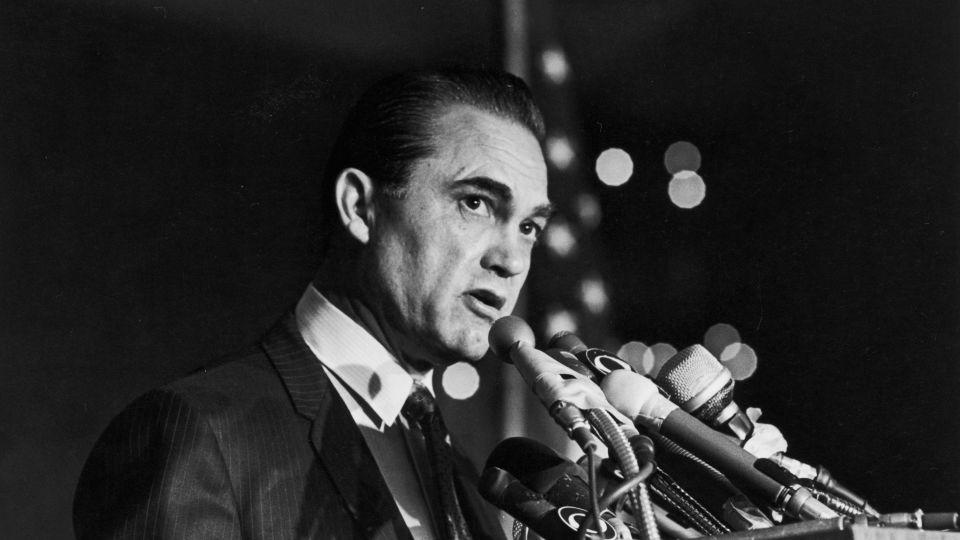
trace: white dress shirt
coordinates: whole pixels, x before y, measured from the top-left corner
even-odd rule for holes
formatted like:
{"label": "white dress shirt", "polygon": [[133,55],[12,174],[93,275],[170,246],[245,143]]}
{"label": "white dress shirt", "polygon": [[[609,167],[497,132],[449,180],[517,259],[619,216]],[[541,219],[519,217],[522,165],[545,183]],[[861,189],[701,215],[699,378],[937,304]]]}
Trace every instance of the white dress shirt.
{"label": "white dress shirt", "polygon": [[[415,381],[392,354],[366,330],[322,296],[314,286],[310,284],[297,304],[295,312],[299,331],[308,346],[321,362],[334,387],[347,406],[359,428],[414,539],[433,540],[436,536],[422,479],[427,477],[418,473],[417,461],[422,460],[423,445],[417,445],[406,429],[406,420],[398,417]],[[433,394],[431,369],[420,382]]]}

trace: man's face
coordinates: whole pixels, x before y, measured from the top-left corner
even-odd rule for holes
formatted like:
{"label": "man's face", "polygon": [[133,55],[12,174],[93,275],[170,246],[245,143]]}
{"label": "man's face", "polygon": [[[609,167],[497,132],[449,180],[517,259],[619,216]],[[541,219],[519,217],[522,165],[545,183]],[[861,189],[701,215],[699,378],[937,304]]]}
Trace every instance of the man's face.
{"label": "man's face", "polygon": [[404,197],[397,199],[378,199],[364,268],[369,301],[382,314],[388,331],[398,336],[402,348],[409,354],[439,364],[478,359],[488,350],[487,335],[492,322],[512,312],[529,269],[532,247],[550,215],[546,168],[538,142],[528,130],[514,123],[463,105],[447,109],[437,120],[434,155],[414,162]]}

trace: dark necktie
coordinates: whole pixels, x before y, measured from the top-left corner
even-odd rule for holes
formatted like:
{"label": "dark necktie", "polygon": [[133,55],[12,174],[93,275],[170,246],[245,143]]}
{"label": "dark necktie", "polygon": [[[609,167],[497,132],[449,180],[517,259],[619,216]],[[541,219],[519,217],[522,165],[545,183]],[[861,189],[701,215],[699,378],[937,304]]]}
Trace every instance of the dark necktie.
{"label": "dark necktie", "polygon": [[454,482],[454,466],[452,449],[446,442],[447,432],[433,398],[429,391],[419,383],[416,383],[402,410],[403,414],[413,427],[419,427],[423,436],[432,471],[431,486],[430,492],[432,496],[431,506],[441,513],[438,533],[445,540],[468,540],[472,538],[460,506]]}

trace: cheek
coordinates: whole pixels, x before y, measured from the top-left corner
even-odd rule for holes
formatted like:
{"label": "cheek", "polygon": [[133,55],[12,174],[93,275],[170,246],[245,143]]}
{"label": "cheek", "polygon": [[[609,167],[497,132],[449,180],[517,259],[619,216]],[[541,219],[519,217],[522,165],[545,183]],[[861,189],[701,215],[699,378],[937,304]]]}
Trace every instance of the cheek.
{"label": "cheek", "polygon": [[[504,308],[504,313],[512,313],[517,303],[521,289],[526,280],[528,273],[524,272],[523,274],[513,277],[510,283],[510,288],[511,298],[509,298],[507,303]],[[529,267],[529,262],[527,266]]]}
{"label": "cheek", "polygon": [[448,233],[435,235],[430,245],[426,247],[423,253],[423,270],[425,275],[436,289],[436,293],[452,294],[458,292],[450,289],[468,286],[471,278],[471,261],[472,257],[469,244],[455,236]]}
{"label": "cheek", "polygon": [[370,247],[369,256],[364,265],[363,271],[368,274],[367,284],[383,296],[380,300],[393,305],[392,309],[398,311],[395,315],[408,312],[414,307],[410,301],[418,291],[416,289],[423,271],[419,264],[419,248],[408,234],[403,234],[404,231],[390,229],[388,234],[377,236]]}
{"label": "cheek", "polygon": [[456,303],[462,293],[481,282],[480,248],[483,239],[477,234],[462,234],[460,227],[452,230],[435,230],[431,236],[431,241],[421,254],[420,267],[421,282],[416,285],[435,307],[437,317],[449,316],[450,305]]}
{"label": "cheek", "polygon": [[482,231],[461,222],[457,217],[427,210],[396,223],[393,233],[383,238],[379,251],[386,256],[377,262],[382,275],[390,277],[392,293],[401,299],[398,306],[404,316],[431,321],[430,325],[442,325],[448,323],[461,293],[480,282],[478,274],[482,272],[480,261],[484,246],[488,240]]}
{"label": "cheek", "polygon": [[419,228],[406,237],[397,247],[401,252],[394,257],[392,263],[396,268],[385,268],[387,272],[393,271],[403,275],[404,292],[409,304],[428,303],[437,303],[439,299],[453,294],[458,282],[463,280],[463,269],[461,263],[465,259],[464,248],[461,242],[457,242],[450,231],[435,227]]}

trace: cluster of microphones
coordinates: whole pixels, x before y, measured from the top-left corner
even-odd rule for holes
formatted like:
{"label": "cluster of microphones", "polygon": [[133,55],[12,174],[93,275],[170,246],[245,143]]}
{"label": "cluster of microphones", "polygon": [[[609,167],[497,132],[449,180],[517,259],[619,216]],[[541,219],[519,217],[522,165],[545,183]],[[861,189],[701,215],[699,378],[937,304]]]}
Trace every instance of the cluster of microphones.
{"label": "cluster of microphones", "polygon": [[504,361],[512,363],[555,420],[582,449],[585,457],[576,464],[539,442],[519,436],[502,441],[489,456],[479,484],[481,495],[520,523],[516,537],[530,530],[548,540],[582,538],[658,540],[662,538],[695,538],[747,531],[754,533],[780,525],[815,521],[836,529],[847,524],[958,531],[958,513],[879,513],[866,500],[838,482],[824,467],[807,465],[778,452],[750,452],[750,443],[759,427],[733,400],[734,380],[729,371],[700,344],[681,350],[664,364],[654,380],[636,372],[632,366],[608,351],[587,346],[576,335],[562,331],[551,339],[546,350],[536,349],[533,331],[521,318],[510,316],[498,320],[489,331],[490,349]]}

